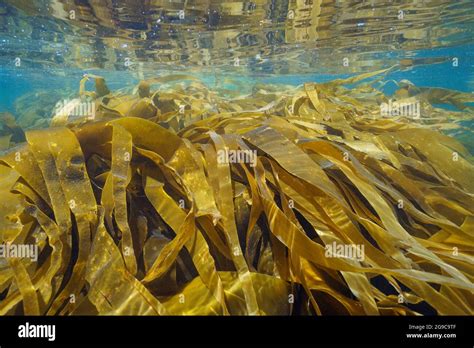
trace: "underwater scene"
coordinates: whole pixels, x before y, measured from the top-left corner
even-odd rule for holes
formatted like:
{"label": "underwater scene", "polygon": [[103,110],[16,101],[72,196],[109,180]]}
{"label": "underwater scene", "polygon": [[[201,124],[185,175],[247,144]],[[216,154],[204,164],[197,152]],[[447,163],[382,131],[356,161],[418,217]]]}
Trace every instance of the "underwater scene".
{"label": "underwater scene", "polygon": [[474,315],[474,0],[0,0],[0,315],[192,315],[365,316]]}

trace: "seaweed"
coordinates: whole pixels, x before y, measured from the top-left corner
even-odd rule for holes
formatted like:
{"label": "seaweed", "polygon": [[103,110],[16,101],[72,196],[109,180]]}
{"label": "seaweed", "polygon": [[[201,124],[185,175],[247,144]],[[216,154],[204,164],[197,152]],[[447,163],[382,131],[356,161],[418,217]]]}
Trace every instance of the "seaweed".
{"label": "seaweed", "polygon": [[[386,70],[346,79],[289,88],[267,85],[257,85],[251,95],[230,98],[208,88],[193,76],[172,76],[142,81],[132,94],[111,92],[102,77],[90,75],[83,79],[77,101],[94,100],[94,118],[70,119],[68,113],[55,114],[48,129],[26,131],[26,142],[17,137],[0,160],[0,241],[5,245],[35,242],[40,250],[37,262],[22,257],[0,263],[0,291],[7,293],[0,303],[0,314],[97,315],[296,315],[300,314],[395,315],[419,315],[418,304],[424,303],[440,314],[473,315],[473,253],[474,249],[473,219],[474,169],[469,150],[440,130],[463,127],[461,121],[473,118],[469,106],[473,97],[459,92],[401,86],[395,98],[415,97],[429,112],[418,117],[403,115],[380,116],[380,105],[389,99],[375,87]],[[335,252],[349,245],[363,252],[356,257]],[[435,107],[441,101],[460,109],[455,113]],[[84,84],[90,77],[96,81],[96,92],[88,92]],[[17,129],[11,122],[1,134],[13,138],[8,129]]]}

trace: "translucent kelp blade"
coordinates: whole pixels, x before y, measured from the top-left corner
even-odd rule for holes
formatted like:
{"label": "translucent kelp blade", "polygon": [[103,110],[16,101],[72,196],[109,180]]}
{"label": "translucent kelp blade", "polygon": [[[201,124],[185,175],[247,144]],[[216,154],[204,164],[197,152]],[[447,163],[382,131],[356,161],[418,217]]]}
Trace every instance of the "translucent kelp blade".
{"label": "translucent kelp blade", "polygon": [[[12,131],[4,131],[6,153],[0,157],[0,213],[0,241],[3,245],[35,242],[42,254],[38,262],[25,258],[0,262],[0,291],[6,295],[0,302],[1,314],[200,315],[287,315],[291,314],[420,315],[425,307],[438,314],[473,315],[474,234],[473,159],[467,148],[442,132],[463,127],[458,120],[471,120],[470,96],[454,91],[420,88],[402,80],[394,97],[419,101],[430,114],[417,118],[380,116],[380,105],[389,98],[375,88],[388,69],[320,84],[309,82],[298,88],[258,85],[250,95],[212,91],[192,76],[165,76],[142,82],[132,95],[108,90],[104,79],[95,75],[96,92],[85,91],[86,78],[80,83],[80,97],[96,101],[96,119],[78,123],[68,119],[60,121],[67,126],[26,132],[26,144]],[[459,119],[434,104],[445,101],[459,109]],[[170,84],[188,78],[189,84]]]}

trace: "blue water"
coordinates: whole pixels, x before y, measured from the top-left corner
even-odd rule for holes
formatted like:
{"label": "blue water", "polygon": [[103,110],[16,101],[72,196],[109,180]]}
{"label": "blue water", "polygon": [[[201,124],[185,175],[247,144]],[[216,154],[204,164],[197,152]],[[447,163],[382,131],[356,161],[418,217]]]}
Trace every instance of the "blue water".
{"label": "blue water", "polygon": [[[13,60],[9,66],[0,66],[0,111],[7,111],[14,112],[13,103],[16,98],[33,91],[67,90],[78,91],[78,83],[85,73],[92,73],[105,77],[108,84],[112,90],[128,86],[135,86],[140,80],[134,72],[93,69],[78,70],[74,69],[63,70],[59,69],[49,70],[29,68],[16,68]],[[417,86],[436,87],[468,92],[474,92],[474,43],[458,47],[440,48],[420,51],[415,53],[405,52],[405,56],[398,52],[384,54],[388,57],[396,56],[399,60],[405,57],[421,59],[426,58],[440,57],[446,60],[441,63],[429,64],[397,69],[387,75],[385,80],[409,80]],[[328,74],[321,73],[296,75],[292,74],[278,75],[253,72],[250,65],[243,74],[241,69],[235,72],[229,69],[224,72],[219,73],[220,77],[225,77],[229,80],[243,83],[250,86],[256,83],[262,83],[299,85],[309,81],[320,82],[325,82],[338,78],[346,78],[354,73]],[[216,84],[215,69],[203,69],[199,73],[191,72],[200,78],[211,88]],[[396,90],[396,85],[392,83],[387,83],[383,90],[385,94],[390,95]],[[160,74],[170,74],[176,71],[160,71]],[[453,58],[457,58],[458,66],[453,66]]]}

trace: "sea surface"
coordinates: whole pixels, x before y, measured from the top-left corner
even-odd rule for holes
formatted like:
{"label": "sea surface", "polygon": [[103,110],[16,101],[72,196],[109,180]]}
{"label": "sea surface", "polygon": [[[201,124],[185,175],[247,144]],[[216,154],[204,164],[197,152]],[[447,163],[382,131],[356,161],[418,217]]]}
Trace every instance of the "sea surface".
{"label": "sea surface", "polygon": [[[377,0],[334,0],[265,0],[243,1],[189,0],[75,0],[1,0],[0,5],[0,112],[8,111],[16,117],[35,109],[39,117],[52,118],[56,101],[77,96],[80,79],[86,74],[100,75],[105,78],[110,89],[131,88],[144,79],[175,74],[188,74],[199,78],[211,89],[234,89],[244,94],[250,92],[256,83],[298,85],[308,82],[321,82],[395,66],[384,78],[388,82],[380,86],[390,96],[397,87],[396,82],[407,80],[419,87],[437,87],[472,93],[474,88],[474,1],[423,0],[401,1]],[[439,105],[447,109],[451,105]]]}

